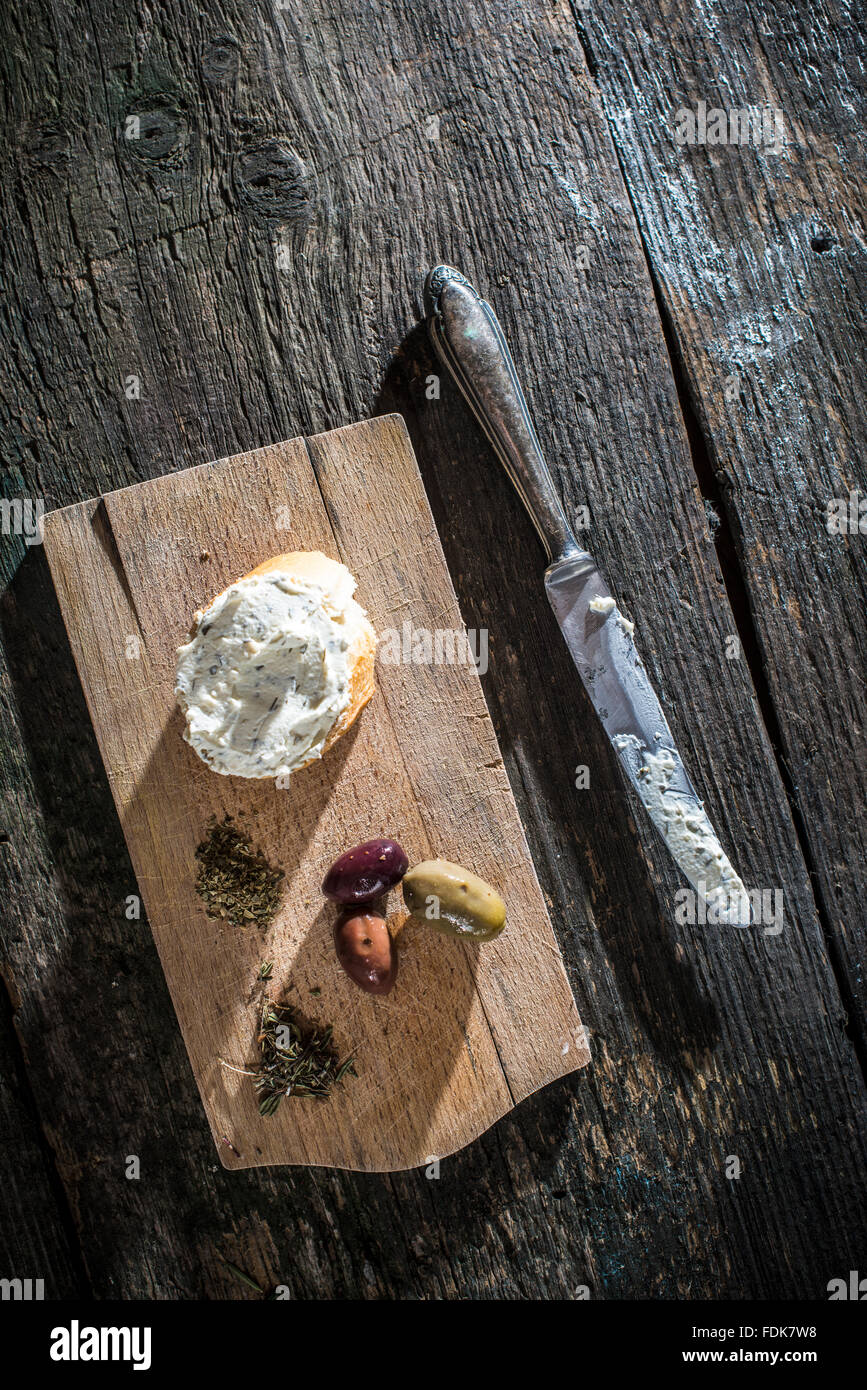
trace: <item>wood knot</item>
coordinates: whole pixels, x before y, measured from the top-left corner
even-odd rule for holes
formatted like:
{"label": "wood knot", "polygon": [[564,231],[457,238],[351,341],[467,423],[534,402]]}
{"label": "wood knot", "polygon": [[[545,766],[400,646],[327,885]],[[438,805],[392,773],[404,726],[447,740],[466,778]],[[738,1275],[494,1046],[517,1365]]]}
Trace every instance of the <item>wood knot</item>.
{"label": "wood knot", "polygon": [[122,120],[120,136],[124,149],[134,158],[149,165],[176,165],[185,156],[189,140],[189,128],[186,114],[175,98],[167,95],[158,95],[142,98],[131,106]]}
{"label": "wood knot", "polygon": [[811,249],[819,254],[824,254],[832,250],[836,244],[836,239],[829,233],[821,231],[811,238]]}
{"label": "wood knot", "polygon": [[203,49],[201,60],[202,71],[206,81],[213,86],[227,85],[234,82],[238,74],[240,63],[240,54],[238,42],[230,36],[219,36],[212,39]]}
{"label": "wood knot", "polygon": [[307,220],[314,195],[314,180],[301,160],[288,145],[277,139],[270,139],[247,148],[237,156],[235,164],[235,182],[242,201],[266,219],[282,222]]}

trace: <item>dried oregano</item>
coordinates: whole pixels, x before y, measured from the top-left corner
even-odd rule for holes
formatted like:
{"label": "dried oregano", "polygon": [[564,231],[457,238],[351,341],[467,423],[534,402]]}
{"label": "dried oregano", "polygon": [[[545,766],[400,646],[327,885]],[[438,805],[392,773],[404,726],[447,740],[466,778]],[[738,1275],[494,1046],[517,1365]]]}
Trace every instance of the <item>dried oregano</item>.
{"label": "dried oregano", "polygon": [[262,855],[254,851],[249,837],[235,825],[233,818],[228,813],[220,823],[214,817],[209,823],[207,836],[194,852],[200,865],[195,889],[205,903],[208,917],[224,919],[233,926],[255,925],[265,927],[272,921],[279,904],[283,872],[272,867]]}

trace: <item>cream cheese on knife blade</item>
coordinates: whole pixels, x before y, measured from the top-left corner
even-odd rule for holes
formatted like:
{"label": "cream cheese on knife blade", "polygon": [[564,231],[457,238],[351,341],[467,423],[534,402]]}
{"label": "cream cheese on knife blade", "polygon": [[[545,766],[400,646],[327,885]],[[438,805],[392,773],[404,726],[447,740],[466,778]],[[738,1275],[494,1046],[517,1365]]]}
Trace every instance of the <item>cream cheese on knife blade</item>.
{"label": "cream cheese on knife blade", "polygon": [[707,905],[709,921],[732,925],[750,925],[753,907],[748,892],[725,853],[708,816],[687,775],[658,700],[652,688],[633,641],[634,624],[624,617],[595,568],[579,560],[550,568],[545,582],[561,628],[608,736],[649,815],[691,885]]}
{"label": "cream cheese on knife blade", "polygon": [[671,790],[670,785],[677,769],[675,754],[662,747],[656,753],[644,750],[636,736],[615,736],[612,741],[618,751],[631,746],[641,754],[638,775],[644,790],[644,803],[649,815],[668,843],[691,883],[705,885],[701,894],[717,922],[727,925],[750,924],[751,907],[748,892],[722,847],[702,804],[685,802],[683,796]]}
{"label": "cream cheese on knife blade", "polygon": [[[677,770],[677,762],[673,752],[663,747],[654,752],[646,750],[635,735],[617,735],[612,738],[613,746],[619,751],[631,746],[640,757],[638,777],[642,785],[644,803],[648,813],[666,840],[691,882],[705,885],[702,895],[714,920],[727,925],[750,924],[751,906],[747,889],[725,853],[702,803],[687,802],[679,792],[670,789]],[[593,598],[588,606],[591,611],[607,618],[613,616],[623,631],[631,637],[635,626],[621,614],[613,597]]]}

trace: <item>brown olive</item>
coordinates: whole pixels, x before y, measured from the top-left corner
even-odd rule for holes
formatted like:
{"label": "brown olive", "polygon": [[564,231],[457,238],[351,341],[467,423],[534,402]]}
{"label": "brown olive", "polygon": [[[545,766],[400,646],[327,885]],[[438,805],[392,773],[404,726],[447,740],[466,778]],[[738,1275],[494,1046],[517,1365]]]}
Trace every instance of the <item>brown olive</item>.
{"label": "brown olive", "polygon": [[388,930],[385,918],[378,912],[360,912],[346,911],[338,920],[334,929],[335,948],[341,965],[347,974],[361,989],[370,994],[383,995],[389,993],[395,982],[397,970],[397,953]]}

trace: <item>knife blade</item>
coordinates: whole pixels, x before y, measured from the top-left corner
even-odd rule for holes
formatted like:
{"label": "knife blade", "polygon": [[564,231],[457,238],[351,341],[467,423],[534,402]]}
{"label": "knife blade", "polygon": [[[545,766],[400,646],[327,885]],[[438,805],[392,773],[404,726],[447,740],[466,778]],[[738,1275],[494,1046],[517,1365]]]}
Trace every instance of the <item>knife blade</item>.
{"label": "knife blade", "polygon": [[431,271],[424,286],[429,331],[435,351],[456,382],[519,493],[545,547],[549,563],[544,578],[546,594],[584,686],[629,781],[679,867],[707,908],[707,921],[748,926],[752,919],[749,894],[722,846],[687,773],[664,714],[632,638],[633,625],[625,619],[591,555],[577,543],[550,477],[508,346],[494,312],[458,270],[442,264]]}

